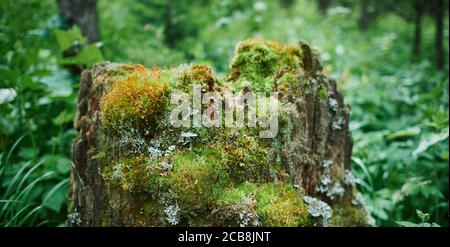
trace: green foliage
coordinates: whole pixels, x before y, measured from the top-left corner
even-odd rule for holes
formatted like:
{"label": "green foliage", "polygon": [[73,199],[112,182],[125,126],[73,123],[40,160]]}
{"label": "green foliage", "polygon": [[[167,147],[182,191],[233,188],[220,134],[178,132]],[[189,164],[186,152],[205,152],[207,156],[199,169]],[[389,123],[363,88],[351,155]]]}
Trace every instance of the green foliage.
{"label": "green foliage", "polygon": [[59,24],[54,1],[11,1],[7,0],[0,3],[0,88],[2,94],[0,102],[0,226],[22,226],[43,225],[56,226],[65,224],[67,211],[67,193],[69,174],[71,168],[70,153],[71,142],[76,133],[72,128],[72,121],[74,117],[76,98],[76,79],[59,66],[58,59],[61,56],[54,30],[58,30]]}
{"label": "green foliage", "polygon": [[61,51],[64,51],[72,47],[73,45],[84,44],[86,43],[86,38],[82,36],[81,32],[79,28],[75,26],[71,29],[66,31],[61,29],[55,30],[55,34],[59,47]]}
{"label": "green foliage", "polygon": [[399,225],[405,227],[440,227],[440,225],[436,223],[429,223],[430,215],[427,213],[423,213],[422,211],[418,210],[416,210],[417,216],[419,217],[420,221],[420,223],[419,224],[407,221],[401,221],[395,222]]}
{"label": "green foliage", "polygon": [[[66,210],[62,207],[66,204],[66,193],[69,179],[63,177],[67,177],[70,167],[69,165],[70,161],[63,157],[58,157],[48,156],[35,163],[31,161],[23,162],[19,162],[15,164],[9,164],[11,155],[26,136],[23,136],[18,139],[9,152],[0,154],[0,174],[1,182],[0,187],[2,192],[0,195],[0,222],[2,226],[52,225],[63,222],[53,222],[52,219],[58,219],[54,215]],[[53,162],[58,158],[64,160],[60,162]],[[59,169],[55,169],[53,165],[58,165]]]}
{"label": "green foliage", "polygon": [[72,51],[76,55],[61,58],[61,64],[75,64],[84,65],[90,67],[95,64],[103,61],[103,56],[98,46],[100,44],[92,44],[88,45],[87,40],[81,33],[80,29],[76,25],[71,29],[66,31],[66,30],[59,29],[55,30],[55,34],[59,47],[61,53],[73,48],[76,51]]}

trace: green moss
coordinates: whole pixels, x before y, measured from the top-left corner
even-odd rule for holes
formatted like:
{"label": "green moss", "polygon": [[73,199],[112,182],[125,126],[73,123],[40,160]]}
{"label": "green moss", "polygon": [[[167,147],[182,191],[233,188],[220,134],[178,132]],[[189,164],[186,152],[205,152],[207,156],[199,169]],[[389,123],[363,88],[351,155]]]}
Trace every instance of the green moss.
{"label": "green moss", "polygon": [[204,148],[191,151],[185,151],[175,155],[172,160],[173,164],[173,169],[165,179],[165,183],[169,185],[172,192],[176,194],[178,202],[182,210],[190,211],[195,210],[199,211],[208,207],[214,199],[218,192],[228,185],[230,183],[228,175],[221,166],[222,154],[221,152],[210,148]]}
{"label": "green moss", "polygon": [[195,84],[201,85],[203,90],[211,90],[213,86],[219,81],[214,75],[213,77],[212,69],[210,66],[203,64],[192,64],[190,65],[183,65],[179,67],[174,69],[172,73],[174,76],[171,77],[171,84],[175,89],[183,91],[189,93],[192,89],[192,85]]}
{"label": "green moss", "polygon": [[274,184],[265,184],[258,188],[256,195],[258,213],[261,223],[266,226],[303,226],[307,224],[308,218],[308,214],[306,206],[304,204],[302,199],[297,191],[290,185],[282,183],[276,183]]}
{"label": "green moss", "polygon": [[243,183],[232,188],[224,190],[217,201],[218,214],[217,217],[221,223],[225,223],[231,226],[239,225],[240,220],[242,220],[242,213],[251,215],[253,211],[257,218],[260,226],[304,226],[308,224],[308,213],[300,194],[290,185],[285,183],[269,183],[263,184],[247,183]]}
{"label": "green moss", "polygon": [[218,204],[223,206],[228,205],[239,203],[243,201],[251,195],[251,194],[256,192],[257,188],[257,184],[251,183],[241,183],[243,184],[239,184],[233,188],[229,189],[223,190],[223,192],[219,197],[217,201]]}
{"label": "green moss", "polygon": [[301,51],[299,47],[286,45],[273,41],[268,41],[255,39],[251,39],[239,43],[236,49],[234,59],[233,57],[231,68],[231,80],[236,82],[236,87],[238,91],[245,86],[250,86],[257,91],[272,91],[274,83],[275,77],[287,71],[297,71],[301,65]]}
{"label": "green moss", "polygon": [[316,94],[316,98],[321,101],[326,100],[328,97],[328,91],[326,87],[327,86],[325,86],[321,84],[319,84],[318,87]]}
{"label": "green moss", "polygon": [[162,172],[162,168],[158,166],[158,162],[140,154],[141,155],[134,155],[121,158],[113,163],[107,163],[103,166],[102,175],[105,180],[109,181],[114,185],[120,186],[122,190],[134,193],[145,192],[152,193],[160,188],[160,183],[159,178]]}
{"label": "green moss", "polygon": [[278,80],[278,89],[283,92],[295,92],[297,91],[299,78],[298,74],[291,72],[290,72],[283,74]]}
{"label": "green moss", "polygon": [[351,202],[342,203],[344,202],[339,202],[332,207],[333,211],[333,215],[330,222],[331,226],[341,227],[348,226],[356,227],[361,226],[368,226],[367,221],[367,214],[365,210],[362,206],[357,206],[351,205]]}

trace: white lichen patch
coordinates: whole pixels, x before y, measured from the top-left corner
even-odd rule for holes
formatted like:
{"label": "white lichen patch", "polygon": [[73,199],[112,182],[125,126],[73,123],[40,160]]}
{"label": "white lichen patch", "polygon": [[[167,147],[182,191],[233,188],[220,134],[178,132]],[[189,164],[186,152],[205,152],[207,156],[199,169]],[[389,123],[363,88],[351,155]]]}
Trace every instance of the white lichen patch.
{"label": "white lichen patch", "polygon": [[340,116],[337,121],[333,122],[332,125],[332,129],[335,130],[341,130],[343,128],[344,122],[344,118],[341,116]]}
{"label": "white lichen patch", "polygon": [[171,163],[165,162],[167,161],[162,161],[161,163],[161,167],[163,168],[165,172],[168,172],[172,170],[173,166],[173,164]]}
{"label": "white lichen patch", "polygon": [[337,112],[339,107],[338,101],[337,100],[333,98],[329,98],[328,103],[329,107],[335,112]]}
{"label": "white lichen patch", "polygon": [[72,224],[70,225],[79,226],[80,226],[82,222],[81,217],[80,219],[80,214],[78,213],[76,209],[75,210],[75,211],[67,216],[68,217],[68,221]]}
{"label": "white lichen patch", "polygon": [[331,172],[330,167],[333,163],[333,161],[331,160],[324,160],[322,165],[323,169],[318,186],[316,187],[316,191],[320,193],[324,194],[330,198],[330,199],[334,199],[337,197],[341,196],[345,193],[345,189],[341,184],[340,182],[333,182],[331,176]]}
{"label": "white lichen patch", "polygon": [[338,195],[338,197],[342,196],[345,192],[345,190],[339,182],[335,182],[332,187],[327,191],[327,196],[331,199],[335,199]]}
{"label": "white lichen patch", "polygon": [[353,196],[352,201],[352,205],[356,206],[365,205],[366,203],[365,199],[361,193],[359,192],[358,192]]}
{"label": "white lichen patch", "polygon": [[179,222],[179,217],[180,209],[177,203],[174,205],[170,205],[164,208],[164,214],[165,212],[167,222],[172,225],[177,225]]}
{"label": "white lichen patch", "polygon": [[187,132],[182,132],[178,141],[178,143],[181,143],[181,145],[190,145],[192,144],[192,140],[198,136],[197,134],[189,131]]}
{"label": "white lichen patch", "polygon": [[120,181],[122,179],[123,175],[123,173],[121,169],[121,165],[120,163],[116,163],[113,167],[113,171],[111,175],[111,180],[114,181]]}
{"label": "white lichen patch", "polygon": [[320,182],[316,189],[317,192],[323,193],[327,193],[329,190],[331,182],[330,166],[332,165],[333,161],[331,160],[324,160],[323,163],[323,170],[322,174],[320,178]]}
{"label": "white lichen patch", "polygon": [[170,145],[172,146],[169,146],[165,152],[166,157],[167,156],[170,155],[174,150],[175,152],[176,146],[174,145]]}
{"label": "white lichen patch", "polygon": [[332,214],[332,210],[330,206],[326,203],[316,198],[308,196],[305,196],[304,199],[308,207],[308,213],[312,216],[321,220],[322,226],[328,226],[328,222],[330,218],[331,220]]}
{"label": "white lichen patch", "polygon": [[118,150],[123,150],[127,154],[131,154],[140,153],[144,152],[147,146],[144,138],[136,128],[127,123],[122,121],[112,124],[114,129],[117,133],[117,135],[105,141],[112,143],[112,146]]}
{"label": "white lichen patch", "polygon": [[352,186],[352,187],[354,186],[356,182],[356,178],[355,177],[351,171],[347,169],[346,171],[345,169],[344,176],[344,184],[348,186]]}
{"label": "white lichen patch", "polygon": [[247,196],[242,203],[242,209],[239,213],[239,217],[238,221],[240,226],[242,227],[253,226],[257,226],[259,225],[259,221],[257,213],[251,210],[252,204],[253,206],[252,199],[253,198],[248,197]]}
{"label": "white lichen patch", "polygon": [[331,160],[324,160],[323,163],[323,168],[329,168],[333,163],[333,161]]}
{"label": "white lichen patch", "polygon": [[149,148],[148,146],[148,152],[150,156],[150,157],[155,159],[163,156],[164,155],[164,151],[161,150],[150,146]]}

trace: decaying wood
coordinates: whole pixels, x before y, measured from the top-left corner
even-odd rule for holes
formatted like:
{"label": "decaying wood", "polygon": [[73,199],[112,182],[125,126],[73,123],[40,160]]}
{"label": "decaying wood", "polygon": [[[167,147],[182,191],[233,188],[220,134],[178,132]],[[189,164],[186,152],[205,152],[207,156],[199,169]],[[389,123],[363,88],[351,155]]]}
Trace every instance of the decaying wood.
{"label": "decaying wood", "polygon": [[[292,114],[293,129],[283,140],[285,144],[278,154],[281,158],[282,162],[290,176],[291,181],[300,191],[305,196],[316,197],[333,206],[335,199],[332,190],[333,183],[325,180],[329,179],[345,181],[347,172],[351,170],[350,160],[352,148],[352,142],[349,127],[349,108],[344,104],[342,95],[337,89],[336,82],[323,74],[319,63],[308,51],[304,51],[305,56],[304,61],[306,69],[304,77],[298,80],[316,80],[327,86],[328,94],[325,99],[318,98],[316,94],[290,95],[289,99],[295,106],[295,114]],[[74,226],[131,225],[139,225],[139,212],[134,212],[134,216],[119,210],[111,208],[111,195],[100,174],[98,161],[92,157],[99,146],[98,137],[100,102],[105,89],[94,85],[94,81],[100,77],[107,78],[109,71],[113,70],[117,65],[107,63],[94,66],[92,69],[84,70],[81,76],[78,104],[78,113],[74,123],[79,135],[73,144],[73,157],[74,167],[72,172],[70,196],[70,208],[69,223]],[[343,195],[339,195],[340,201],[350,205],[354,197],[353,185],[341,182],[340,186],[344,189]],[[304,50],[310,49],[305,44],[299,44]],[[123,193],[120,198],[128,198]]]}

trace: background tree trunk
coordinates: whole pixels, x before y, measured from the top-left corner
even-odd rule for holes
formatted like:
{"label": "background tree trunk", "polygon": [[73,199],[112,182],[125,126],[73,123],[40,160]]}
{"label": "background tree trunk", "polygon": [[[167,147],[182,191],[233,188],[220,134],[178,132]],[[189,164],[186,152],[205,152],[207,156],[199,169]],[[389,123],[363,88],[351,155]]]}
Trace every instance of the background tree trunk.
{"label": "background tree trunk", "polygon": [[57,4],[59,9],[60,14],[63,16],[66,23],[68,27],[75,25],[79,26],[81,31],[83,35],[87,36],[89,44],[100,41],[100,36],[98,19],[97,10],[97,0],[57,0]]}
{"label": "background tree trunk", "polygon": [[325,15],[326,14],[330,4],[330,0],[319,0],[319,9],[321,13]]}
{"label": "background tree trunk", "polygon": [[[312,90],[288,91],[288,98],[294,107],[294,112],[288,114],[288,125],[281,123],[277,141],[283,143],[277,152],[294,188],[304,197],[309,196],[318,198],[332,207],[336,225],[366,225],[366,215],[355,198],[351,172],[351,160],[352,142],[349,130],[349,111],[336,87],[336,82],[323,74],[318,58],[306,44],[300,43],[303,54],[304,77],[298,78],[296,83],[303,85],[304,81],[318,84]],[[98,150],[102,148],[99,141],[100,119],[100,104],[109,80],[122,65],[112,64],[101,64],[83,72],[81,76],[78,104],[78,113],[74,123],[79,135],[73,145],[73,156],[74,168],[72,172],[70,194],[69,223],[73,226],[104,226],[141,225],[145,226],[164,225],[161,221],[149,221],[150,214],[144,213],[147,204],[145,195],[138,195],[118,189],[106,182],[100,173],[101,167],[98,157]],[[214,225],[219,223],[201,221],[200,225]]]}
{"label": "background tree trunk", "polygon": [[281,0],[282,6],[286,8],[288,8],[292,6],[295,1],[293,0]]}
{"label": "background tree trunk", "polygon": [[444,21],[445,9],[444,0],[436,0],[435,3],[435,9],[434,7],[435,15],[435,52],[436,52],[435,56],[435,60],[436,68],[440,70],[444,69],[445,61],[444,62],[445,57],[443,43]]}
{"label": "background tree trunk", "polygon": [[369,21],[369,9],[368,11],[369,4],[369,0],[361,0],[360,3],[360,12],[359,23],[359,27],[361,31],[365,31],[367,29]]}
{"label": "background tree trunk", "polygon": [[415,14],[414,29],[414,35],[412,51],[413,56],[416,57],[420,55],[421,54],[421,50],[422,26],[422,19],[424,8],[424,6],[422,0],[415,0],[414,3]]}

